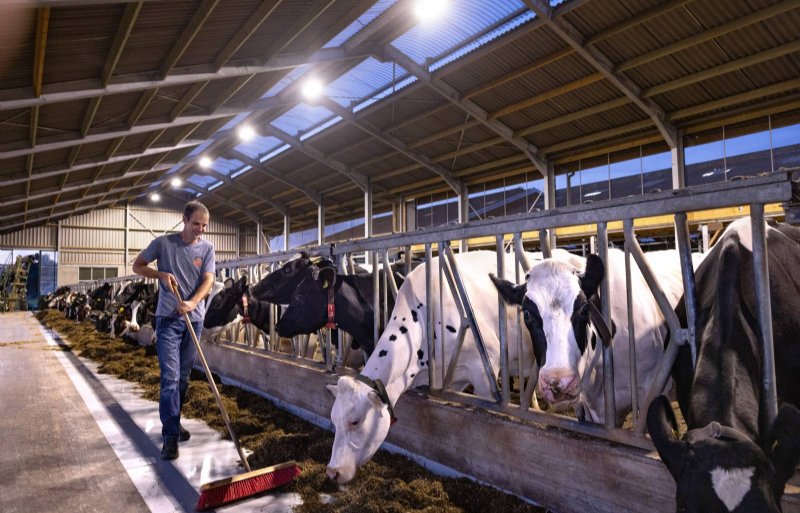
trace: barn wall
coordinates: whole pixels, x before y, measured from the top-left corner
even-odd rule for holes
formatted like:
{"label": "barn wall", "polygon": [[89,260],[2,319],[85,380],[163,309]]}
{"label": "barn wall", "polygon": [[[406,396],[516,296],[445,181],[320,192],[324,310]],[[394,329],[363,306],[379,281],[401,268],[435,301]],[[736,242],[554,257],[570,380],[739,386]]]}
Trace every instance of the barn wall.
{"label": "barn wall", "polygon": [[[156,206],[146,201],[132,203],[129,208],[130,215],[127,221],[129,254],[125,255],[126,211],[124,206],[102,209],[64,219],[55,224],[31,228],[0,236],[0,248],[46,249],[59,251],[58,285],[78,283],[80,267],[115,268],[118,276],[132,274],[130,266],[140,251],[150,243],[155,236],[180,230],[183,204],[176,200],[168,200]],[[220,218],[216,219],[212,214],[205,238],[215,245],[218,261],[237,257],[238,229],[233,222]]]}

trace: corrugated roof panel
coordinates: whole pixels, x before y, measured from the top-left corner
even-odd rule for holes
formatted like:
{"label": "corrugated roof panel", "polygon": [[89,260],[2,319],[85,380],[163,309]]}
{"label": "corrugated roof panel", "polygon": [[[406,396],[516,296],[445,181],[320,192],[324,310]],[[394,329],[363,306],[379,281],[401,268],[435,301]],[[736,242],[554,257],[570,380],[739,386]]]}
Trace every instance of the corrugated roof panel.
{"label": "corrugated roof panel", "polygon": [[365,27],[392,6],[397,3],[397,0],[378,0],[363,14],[356,20],[327,43],[323,48],[332,48],[340,46],[363,29]]}
{"label": "corrugated roof panel", "polygon": [[449,3],[443,16],[434,21],[420,23],[394,40],[392,44],[405,53],[419,64],[424,64],[426,60],[440,56],[471,38],[475,35],[524,7],[519,0],[495,0],[489,3],[484,0],[462,0]]}
{"label": "corrugated roof panel", "polygon": [[269,122],[274,126],[287,133],[294,136],[309,129],[313,128],[316,124],[326,120],[334,115],[324,107],[302,103],[297,105],[279,117]]}
{"label": "corrugated roof panel", "polygon": [[228,175],[232,172],[239,169],[245,165],[241,161],[234,159],[228,159],[224,157],[217,157],[213,162],[211,167],[215,170],[223,174]]}
{"label": "corrugated roof panel", "polygon": [[212,184],[217,182],[216,178],[206,175],[202,175],[194,174],[188,178],[188,181],[197,186],[203,188],[205,188]]}
{"label": "corrugated roof panel", "polygon": [[279,139],[269,136],[256,135],[256,136],[252,141],[242,142],[235,146],[236,150],[240,151],[250,157],[255,158],[261,155],[265,154],[283,144]]}
{"label": "corrugated roof panel", "polygon": [[391,84],[399,81],[408,75],[407,71],[401,67],[391,62],[381,62],[371,57],[364,60],[345,74],[325,86],[325,94],[342,106],[347,106],[358,103],[367,98],[379,93]]}

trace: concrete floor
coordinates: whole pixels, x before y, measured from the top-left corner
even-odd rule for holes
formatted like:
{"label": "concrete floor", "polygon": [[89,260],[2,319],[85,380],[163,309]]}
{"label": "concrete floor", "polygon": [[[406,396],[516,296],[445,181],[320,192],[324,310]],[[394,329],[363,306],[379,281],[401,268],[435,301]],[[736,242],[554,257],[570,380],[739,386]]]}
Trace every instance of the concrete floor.
{"label": "concrete floor", "polygon": [[[200,421],[190,420],[182,422],[192,433],[192,439],[180,445],[180,458],[170,463],[160,459],[160,425],[157,403],[142,399],[132,383],[97,373],[94,363],[59,349],[58,335],[43,328],[29,312],[0,314],[0,438],[3,448],[0,452],[0,510],[4,513],[53,512],[57,511],[122,513],[194,511],[200,484],[242,472],[234,447]],[[300,501],[296,495],[272,492],[218,509],[227,512],[288,512]]]}

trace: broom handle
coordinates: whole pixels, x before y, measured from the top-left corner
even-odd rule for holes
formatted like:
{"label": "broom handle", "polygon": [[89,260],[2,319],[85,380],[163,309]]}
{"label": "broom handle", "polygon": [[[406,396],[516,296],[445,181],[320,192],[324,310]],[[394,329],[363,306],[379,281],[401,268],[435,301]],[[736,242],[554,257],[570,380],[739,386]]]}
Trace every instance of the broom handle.
{"label": "broom handle", "polygon": [[[247,472],[252,471],[238,439],[232,427],[230,419],[213,378],[211,371],[204,356],[201,346],[190,320],[187,312],[183,314],[189,332],[195,345],[202,364],[212,392],[220,409],[227,428],[242,462]],[[179,302],[183,301],[176,286],[173,290]]]}

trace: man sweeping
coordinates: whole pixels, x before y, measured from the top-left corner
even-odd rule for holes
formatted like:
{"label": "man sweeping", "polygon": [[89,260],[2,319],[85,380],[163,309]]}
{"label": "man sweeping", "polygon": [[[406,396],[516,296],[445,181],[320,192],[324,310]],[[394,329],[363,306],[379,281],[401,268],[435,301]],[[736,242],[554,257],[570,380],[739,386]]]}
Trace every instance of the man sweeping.
{"label": "man sweeping", "polygon": [[[160,394],[159,409],[162,426],[163,444],[161,454],[162,459],[170,460],[178,458],[178,441],[189,441],[190,433],[180,425],[180,412],[185,401],[189,377],[196,355],[196,350],[183,315],[187,313],[196,334],[200,335],[206,308],[205,299],[213,286],[215,267],[215,250],[211,243],[201,238],[209,223],[209,210],[199,201],[191,201],[184,207],[182,232],[157,237],[137,257],[132,266],[133,273],[149,278],[156,278],[161,282],[156,317],[156,345],[160,369]],[[147,266],[153,260],[157,261],[157,270]],[[173,292],[174,287],[180,291],[181,302]]]}

